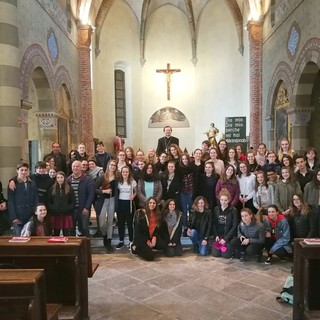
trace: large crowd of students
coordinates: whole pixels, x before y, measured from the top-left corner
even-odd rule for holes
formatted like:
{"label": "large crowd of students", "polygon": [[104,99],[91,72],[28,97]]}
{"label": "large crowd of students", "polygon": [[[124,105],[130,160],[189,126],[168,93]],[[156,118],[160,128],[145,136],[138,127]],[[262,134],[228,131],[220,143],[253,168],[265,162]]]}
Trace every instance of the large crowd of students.
{"label": "large crowd of students", "polygon": [[96,213],[98,230],[94,237],[102,237],[107,254],[115,251],[112,242],[114,219],[116,212],[119,241],[115,248],[119,250],[124,246],[125,226],[127,226],[131,253],[147,260],[154,260],[155,249],[162,250],[169,256],[182,256],[181,236],[189,236],[194,246],[194,252],[204,256],[208,254],[218,257],[261,260],[263,249],[267,252],[265,263],[271,264],[275,255],[281,260],[292,257],[292,240],[297,237],[311,238],[320,236],[320,168],[315,148],[309,147],[302,156],[291,151],[289,139],[281,139],[279,152],[268,150],[263,142],[256,149],[244,153],[241,145],[229,146],[226,140],[222,139],[213,148],[207,140],[191,154],[181,151],[178,139],[172,136],[172,129],[168,125],[164,129],[164,137],[160,138],[156,149],[151,148],[145,153],[140,149],[136,152],[129,146],[113,155],[105,151],[103,142],[97,143],[95,155],[87,156],[84,143],[79,144],[77,150],[71,150],[68,158],[61,153],[59,142],[52,143],[52,152],[35,164],[36,173],[30,176],[28,163],[17,164],[17,175],[9,180],[7,201],[3,196],[0,182],[0,234],[11,228],[13,235],[80,235],[89,237],[90,213],[93,206]]}

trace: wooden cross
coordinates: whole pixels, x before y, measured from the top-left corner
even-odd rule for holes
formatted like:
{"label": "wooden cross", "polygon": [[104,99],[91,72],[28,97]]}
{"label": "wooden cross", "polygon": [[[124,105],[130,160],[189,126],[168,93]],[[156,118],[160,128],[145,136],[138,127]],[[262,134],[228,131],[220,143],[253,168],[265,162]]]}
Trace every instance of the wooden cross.
{"label": "wooden cross", "polygon": [[170,100],[170,96],[171,80],[171,75],[174,73],[181,72],[181,69],[170,69],[170,63],[167,63],[167,69],[157,69],[156,72],[159,73],[164,73],[166,75],[167,89],[167,100]]}

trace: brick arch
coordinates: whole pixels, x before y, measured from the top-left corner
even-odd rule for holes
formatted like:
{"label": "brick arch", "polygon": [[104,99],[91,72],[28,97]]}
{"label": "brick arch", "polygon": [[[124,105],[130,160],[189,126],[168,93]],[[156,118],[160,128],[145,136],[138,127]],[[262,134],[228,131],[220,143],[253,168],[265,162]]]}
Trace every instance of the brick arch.
{"label": "brick arch", "polygon": [[53,110],[57,109],[56,108],[56,96],[54,88],[54,78],[50,62],[46,54],[40,45],[34,44],[29,46],[26,51],[22,59],[20,67],[20,81],[21,95],[21,99],[28,101],[29,81],[32,77],[33,72],[38,68],[42,69],[46,77],[49,86],[48,89],[50,89],[52,93],[52,102]]}
{"label": "brick arch", "polygon": [[293,93],[292,86],[293,88],[292,82],[293,74],[292,76],[292,71],[289,65],[285,62],[280,62],[282,63],[279,63],[275,70],[270,83],[268,95],[267,99],[266,114],[267,115],[272,117],[273,113],[273,108],[277,93],[280,86],[283,81],[284,84],[288,91],[288,95],[290,103],[292,102],[292,97]]}
{"label": "brick arch", "polygon": [[299,107],[304,106],[309,107],[310,103],[307,97],[311,96],[314,84],[320,68],[320,38],[312,38],[306,42],[299,55],[293,72],[295,77],[294,79],[293,92],[295,98],[294,100],[295,106]]}

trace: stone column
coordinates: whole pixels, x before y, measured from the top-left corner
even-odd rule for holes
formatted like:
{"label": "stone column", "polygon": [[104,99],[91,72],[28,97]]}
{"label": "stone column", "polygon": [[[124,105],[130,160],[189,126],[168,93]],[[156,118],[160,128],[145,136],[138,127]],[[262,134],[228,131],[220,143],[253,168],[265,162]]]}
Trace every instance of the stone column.
{"label": "stone column", "polygon": [[1,25],[0,40],[1,51],[0,58],[0,123],[0,148],[1,152],[0,161],[0,176],[4,189],[6,189],[8,181],[15,173],[16,164],[21,161],[22,155],[22,139],[20,97],[20,71],[19,36],[17,18],[18,18],[17,9],[17,0],[0,0],[0,21]]}
{"label": "stone column", "polygon": [[252,21],[248,23],[247,27],[249,34],[249,59],[250,63],[249,67],[250,83],[250,133],[249,146],[256,149],[258,145],[262,140],[262,26],[261,22],[256,22]]}
{"label": "stone column", "polygon": [[84,25],[78,25],[78,40],[79,62],[80,95],[80,110],[79,115],[80,139],[81,140],[77,142],[83,142],[85,145],[87,154],[94,155],[93,134],[92,105],[91,75],[90,53],[91,51],[90,47],[92,30],[91,26]]}
{"label": "stone column", "polygon": [[39,127],[40,131],[40,135],[42,138],[40,142],[41,144],[40,148],[42,152],[43,156],[48,154],[52,151],[51,147],[53,142],[59,141],[58,140],[58,120],[59,116],[57,113],[53,112],[37,112],[36,115],[38,119]]}
{"label": "stone column", "polygon": [[274,121],[273,116],[267,116],[263,119],[265,120],[267,136],[266,139],[262,139],[262,141],[267,141],[267,150],[273,150],[276,152],[275,148],[276,146],[274,135],[275,131],[273,123],[274,123]]}
{"label": "stone column", "polygon": [[29,112],[32,108],[33,107],[33,103],[29,101],[25,100],[21,100],[21,113],[18,120],[21,127],[21,138],[22,148],[21,152],[23,161],[30,162],[30,170],[31,170],[35,169],[31,167],[33,167],[32,159],[30,157],[29,136],[28,137],[29,131]]}
{"label": "stone column", "polygon": [[293,150],[298,154],[303,154],[305,150],[309,147],[309,141],[307,133],[307,129],[309,122],[311,119],[311,114],[315,109],[311,107],[295,107],[287,110],[288,117],[291,125],[291,145]]}

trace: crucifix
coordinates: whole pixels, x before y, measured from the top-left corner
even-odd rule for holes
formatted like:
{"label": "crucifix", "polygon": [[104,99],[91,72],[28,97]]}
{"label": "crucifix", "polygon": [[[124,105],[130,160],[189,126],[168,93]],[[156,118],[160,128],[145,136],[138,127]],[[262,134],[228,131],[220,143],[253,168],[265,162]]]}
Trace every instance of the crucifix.
{"label": "crucifix", "polygon": [[166,75],[167,89],[167,100],[170,100],[170,96],[171,80],[171,75],[174,73],[181,72],[181,69],[170,69],[170,63],[167,63],[167,69],[157,69],[156,72],[159,73],[164,73]]}

